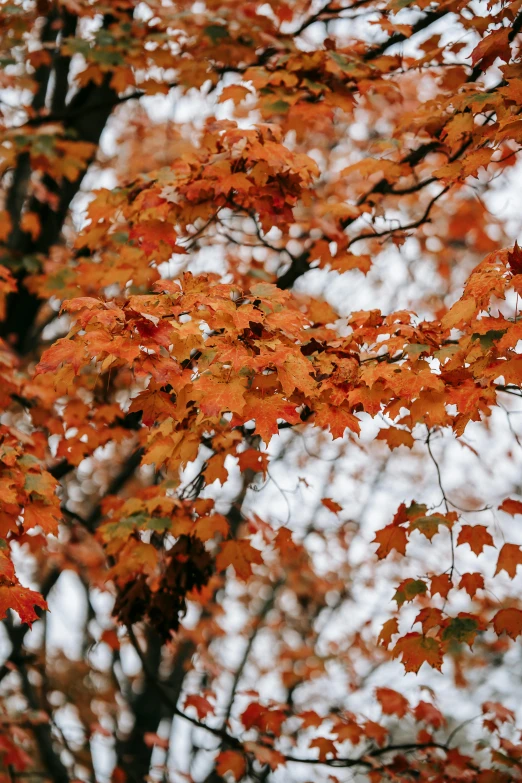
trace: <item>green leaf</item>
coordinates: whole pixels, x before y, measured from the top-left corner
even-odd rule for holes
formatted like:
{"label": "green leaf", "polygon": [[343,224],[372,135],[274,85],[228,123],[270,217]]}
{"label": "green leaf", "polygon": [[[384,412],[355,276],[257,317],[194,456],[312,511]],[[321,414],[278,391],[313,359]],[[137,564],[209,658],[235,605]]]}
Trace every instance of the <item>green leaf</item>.
{"label": "green leaf", "polygon": [[205,35],[210,38],[213,44],[217,44],[224,39],[229,38],[229,34],[227,29],[223,26],[219,25],[210,25],[204,28]]}

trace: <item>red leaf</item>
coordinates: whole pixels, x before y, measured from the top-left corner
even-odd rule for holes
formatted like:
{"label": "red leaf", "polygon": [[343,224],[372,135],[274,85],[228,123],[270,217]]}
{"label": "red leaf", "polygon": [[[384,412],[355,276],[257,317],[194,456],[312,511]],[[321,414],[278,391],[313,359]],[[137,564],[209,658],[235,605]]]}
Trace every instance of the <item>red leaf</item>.
{"label": "red leaf", "polygon": [[195,694],[186,696],[184,704],[185,709],[192,706],[195,709],[200,720],[205,719],[210,714],[214,714],[214,706],[205,697]]}
{"label": "red leaf", "polygon": [[473,598],[476,593],[478,589],[484,589],[484,579],[482,575],[478,573],[466,573],[463,574],[459,583],[459,588],[464,589]]}
{"label": "red leaf", "polygon": [[391,524],[376,532],[375,537],[371,543],[375,543],[379,544],[376,554],[379,559],[383,559],[389,555],[392,550],[396,550],[400,554],[404,555],[406,550],[407,538],[407,533],[405,529]]}
{"label": "red leaf", "polygon": [[499,506],[499,510],[511,515],[511,516],[520,515],[522,514],[522,501],[517,500],[513,499],[507,499]]}
{"label": "red leaf", "polygon": [[480,62],[483,70],[489,67],[498,58],[502,59],[504,62],[508,62],[510,57],[511,52],[509,44],[509,33],[510,31],[508,27],[504,27],[494,31],[481,40],[481,41],[475,48],[471,54],[471,61],[474,66]]}
{"label": "red leaf", "polygon": [[493,538],[485,526],[479,525],[472,526],[470,525],[463,525],[459,533],[457,540],[457,545],[469,544],[472,551],[477,555],[481,554],[485,546],[494,546]]}
{"label": "red leaf", "polygon": [[510,252],[509,250],[507,256],[509,266],[515,275],[522,274],[522,250],[516,241],[513,248]]}
{"label": "red leaf", "polygon": [[41,594],[19,584],[12,585],[0,585],[0,619],[5,618],[8,609],[12,609],[17,612],[22,622],[30,626],[38,617],[34,607],[36,606],[47,611],[47,603]]}
{"label": "red leaf", "polygon": [[318,737],[313,740],[310,744],[310,748],[317,748],[319,751],[319,761],[326,761],[329,755],[333,758],[337,758],[337,750],[334,741],[330,739],[323,737]]}
{"label": "red leaf", "polygon": [[440,671],[443,663],[441,645],[436,639],[414,632],[412,632],[403,637],[399,638],[392,652],[394,658],[401,658],[404,667],[407,672],[418,672],[423,663],[427,663],[434,668]]}
{"label": "red leaf", "polygon": [[495,575],[504,570],[512,579],[515,577],[518,565],[522,565],[522,550],[520,546],[513,544],[505,543],[499,553]]}
{"label": "red leaf", "polygon": [[514,608],[507,608],[499,611],[493,619],[493,625],[495,632],[499,635],[505,633],[514,640],[519,636],[522,635],[522,610]]}
{"label": "red leaf", "polygon": [[446,719],[439,709],[429,702],[421,701],[414,709],[415,720],[424,722],[432,726],[436,729],[440,728],[446,724]]}
{"label": "red leaf", "polygon": [[342,506],[330,498],[322,498],[321,503],[328,509],[334,513],[338,513],[338,512],[342,511]]}
{"label": "red leaf", "polygon": [[409,710],[409,703],[407,699],[396,691],[389,688],[382,687],[376,689],[375,693],[384,714],[392,715],[393,714],[398,716],[399,718],[404,717]]}
{"label": "red leaf", "polygon": [[217,774],[223,777],[228,773],[232,775],[235,781],[239,781],[244,777],[246,770],[246,760],[244,755],[238,751],[228,750],[224,750],[219,753],[215,761],[215,767]]}
{"label": "red leaf", "polygon": [[380,633],[378,639],[378,644],[387,648],[390,646],[392,636],[398,633],[399,629],[398,622],[396,618],[392,618],[387,621],[383,625]]}
{"label": "red leaf", "polygon": [[440,594],[442,598],[446,598],[449,592],[453,586],[452,580],[448,574],[439,574],[441,575],[432,576],[431,579],[430,591],[432,596]]}

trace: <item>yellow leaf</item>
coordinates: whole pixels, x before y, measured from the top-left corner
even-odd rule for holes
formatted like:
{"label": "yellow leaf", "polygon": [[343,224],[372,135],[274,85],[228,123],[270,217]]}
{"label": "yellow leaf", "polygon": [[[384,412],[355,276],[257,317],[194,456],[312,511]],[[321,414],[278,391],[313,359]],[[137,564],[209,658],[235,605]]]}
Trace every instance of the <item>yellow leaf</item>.
{"label": "yellow leaf", "polygon": [[477,307],[475,299],[471,298],[466,298],[458,301],[454,304],[441,320],[441,323],[444,328],[450,329],[459,325],[466,321],[468,321],[476,315]]}

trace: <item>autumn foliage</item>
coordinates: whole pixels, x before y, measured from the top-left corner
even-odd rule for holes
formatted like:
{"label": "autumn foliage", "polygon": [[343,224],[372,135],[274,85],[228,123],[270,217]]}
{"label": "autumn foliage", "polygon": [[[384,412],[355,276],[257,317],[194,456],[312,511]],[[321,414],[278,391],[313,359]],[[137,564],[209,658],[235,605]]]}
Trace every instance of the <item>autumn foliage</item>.
{"label": "autumn foliage", "polygon": [[1,647],[0,783],[22,780],[139,783],[143,781],[322,781],[507,783],[522,780],[521,699],[522,578],[521,398],[522,394],[522,250],[518,245],[522,134],[522,1],[294,0],[146,0],[2,0],[0,98],[0,615],[5,624]]}

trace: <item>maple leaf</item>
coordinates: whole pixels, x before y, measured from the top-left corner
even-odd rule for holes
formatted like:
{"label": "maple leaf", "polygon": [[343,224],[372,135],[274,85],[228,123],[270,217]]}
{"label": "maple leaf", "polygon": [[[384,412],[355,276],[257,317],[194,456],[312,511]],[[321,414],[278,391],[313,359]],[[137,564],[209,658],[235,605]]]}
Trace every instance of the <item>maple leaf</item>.
{"label": "maple leaf", "polygon": [[47,505],[42,502],[34,501],[26,505],[24,509],[24,527],[27,531],[38,526],[47,534],[57,534],[62,515],[59,509],[51,505]]}
{"label": "maple leaf", "polygon": [[233,750],[223,750],[217,755],[215,762],[215,768],[218,775],[223,777],[228,773],[230,773],[235,781],[240,781],[244,776],[246,772],[246,760],[244,754]]}
{"label": "maple leaf", "polygon": [[299,556],[302,551],[299,545],[294,542],[291,531],[287,528],[283,527],[278,530],[274,540],[274,544],[277,548],[282,558],[290,561]]}
{"label": "maple leaf", "polygon": [[427,516],[421,516],[415,519],[410,523],[409,528],[411,530],[417,530],[431,541],[438,532],[441,525],[451,529],[458,516],[453,511],[446,515],[434,514]]}
{"label": "maple leaf", "polygon": [[522,514],[522,501],[511,499],[505,499],[498,509],[513,516]]}
{"label": "maple leaf", "polygon": [[210,417],[219,417],[223,411],[231,411],[241,415],[245,406],[246,379],[235,377],[228,382],[221,381],[211,374],[206,374],[199,377],[195,386],[198,392],[200,408],[204,414]]}
{"label": "maple leaf", "polygon": [[508,251],[507,257],[508,263],[511,269],[516,276],[522,274],[522,250],[516,241],[512,250]]}
{"label": "maple leaf", "polygon": [[406,550],[407,539],[407,531],[403,528],[391,524],[376,532],[375,537],[372,542],[379,545],[376,554],[380,560],[388,556],[392,550],[396,550],[400,554],[404,555]]}
{"label": "maple leaf", "polygon": [[407,672],[418,672],[423,663],[427,663],[432,667],[440,671],[441,669],[443,660],[440,642],[433,638],[425,636],[416,632],[412,632],[399,639],[392,651],[392,657],[397,658],[401,658],[403,666]]}
{"label": "maple leaf", "polygon": [[242,473],[243,471],[250,470],[256,473],[262,473],[265,477],[268,467],[269,457],[267,453],[260,452],[256,449],[249,448],[237,455],[239,467]]}
{"label": "maple leaf", "polygon": [[358,745],[361,739],[364,734],[364,730],[350,713],[344,715],[342,720],[336,721],[332,727],[331,731],[336,737],[337,741],[341,742],[348,741],[353,745]]}
{"label": "maple leaf", "polygon": [[444,626],[445,622],[443,616],[442,610],[430,606],[421,610],[414,620],[414,624],[420,622],[422,626],[424,634],[427,634],[430,629]]}
{"label": "maple leaf", "polygon": [[313,710],[307,710],[298,714],[300,715],[296,716],[302,720],[301,727],[303,729],[312,727],[316,728],[322,724],[324,719]]}
{"label": "maple leaf", "polygon": [[522,635],[522,610],[514,608],[509,608],[498,611],[493,619],[493,626],[495,631],[499,636],[504,632],[514,640],[519,636]]}
{"label": "maple leaf", "polygon": [[335,743],[333,740],[323,737],[318,737],[311,741],[309,747],[312,748],[317,748],[319,752],[319,761],[326,761],[329,756],[333,758],[337,758],[337,751]]}
{"label": "maple leaf", "polygon": [[300,416],[296,410],[296,406],[288,401],[280,395],[276,394],[261,397],[253,394],[248,394],[246,400],[246,404],[242,415],[247,419],[255,419],[255,430],[266,445],[270,442],[272,435],[277,434],[279,430],[278,425],[278,419],[281,419],[291,424],[296,424],[301,421]]}
{"label": "maple leaf", "polygon": [[241,715],[241,721],[247,730],[255,726],[264,733],[271,733],[278,737],[281,733],[281,726],[287,718],[286,711],[281,709],[273,709],[262,706],[258,703],[252,702]]}
{"label": "maple leaf", "polygon": [[342,510],[342,506],[335,501],[330,498],[322,498],[321,501],[322,505],[324,506],[333,513],[338,513]]}
{"label": "maple leaf", "polygon": [[467,297],[457,301],[450,309],[442,319],[441,324],[445,329],[449,329],[460,326],[465,322],[471,320],[475,315],[478,309],[475,299],[471,297]]}
{"label": "maple leaf", "polygon": [[229,522],[222,514],[213,514],[210,516],[206,516],[198,519],[193,528],[193,534],[203,541],[211,540],[215,535],[219,534],[225,537],[229,534]]}
{"label": "maple leaf", "polygon": [[432,596],[439,594],[444,598],[446,598],[453,585],[450,575],[446,573],[444,574],[436,575],[431,577],[430,591]]}
{"label": "maple leaf", "polygon": [[399,629],[398,622],[396,618],[391,618],[383,624],[381,631],[378,637],[378,644],[383,646],[389,649],[391,643],[391,639],[393,635],[398,633]]}
{"label": "maple leaf", "polygon": [[475,640],[476,635],[480,632],[484,630],[484,626],[478,617],[467,613],[459,613],[458,617],[450,618],[446,623],[442,633],[442,640],[445,642],[453,641],[465,643],[471,648]]}
{"label": "maple leaf", "polygon": [[58,485],[57,481],[51,474],[46,471],[38,472],[31,472],[26,473],[24,484],[24,490],[30,495],[34,495],[45,500],[52,502]]}
{"label": "maple leaf", "polygon": [[489,714],[493,716],[495,721],[499,723],[514,722],[515,720],[515,713],[498,702],[488,701],[482,705],[482,710],[483,714]]}
{"label": "maple leaf", "polygon": [[216,567],[218,571],[223,571],[231,565],[234,569],[237,577],[246,582],[252,573],[252,564],[261,564],[263,561],[260,551],[251,546],[250,542],[245,540],[230,540],[224,542],[221,546],[220,550],[216,557]]}
{"label": "maple leaf", "polygon": [[169,394],[161,391],[156,391],[146,390],[133,399],[129,408],[129,412],[142,412],[142,422],[147,426],[151,426],[158,421],[166,418],[176,416],[177,412],[176,404],[172,400]]}
{"label": "maple leaf", "polygon": [[43,373],[55,371],[60,365],[64,364],[71,365],[76,374],[83,362],[84,354],[84,349],[82,345],[76,341],[66,338],[61,338],[54,343],[48,350],[44,352],[36,368],[36,373]]}
{"label": "maple leaf", "polygon": [[12,609],[17,612],[22,622],[30,626],[38,617],[35,606],[47,611],[47,603],[41,594],[28,588],[24,587],[18,583],[5,585],[7,584],[0,585],[0,619],[5,619],[8,609]]}
{"label": "maple leaf", "polygon": [[203,720],[210,714],[214,714],[214,707],[207,698],[197,694],[186,695],[184,704],[184,708],[193,707],[197,711],[198,719]]}
{"label": "maple leaf", "polygon": [[347,428],[358,435],[360,431],[360,421],[355,415],[341,407],[325,404],[315,405],[315,412],[313,420],[316,426],[329,429],[334,439],[343,437]]}
{"label": "maple leaf", "polygon": [[498,557],[495,575],[499,573],[503,570],[509,575],[512,580],[515,577],[518,565],[522,565],[522,548],[518,545],[506,543],[501,549]]}
{"label": "maple leaf", "polygon": [[255,742],[248,741],[243,744],[245,751],[253,754],[258,761],[263,765],[268,765],[273,770],[277,769],[277,767],[285,764],[286,760],[284,756],[281,752]]}
{"label": "maple leaf", "polygon": [[150,255],[156,251],[162,242],[172,250],[176,247],[177,233],[172,225],[158,219],[141,222],[133,226],[130,232],[129,236],[131,240],[137,240],[146,254]]}
{"label": "maple leaf", "polygon": [[387,728],[373,721],[369,720],[364,723],[364,733],[368,739],[375,741],[378,746],[382,747],[385,743],[389,733]]}
{"label": "maple leaf", "polygon": [[459,533],[457,540],[457,545],[469,544],[472,551],[477,555],[481,554],[485,546],[495,546],[491,535],[485,526],[479,525],[472,526],[470,525],[463,525]]}
{"label": "maple leaf", "polygon": [[377,440],[384,440],[390,449],[396,449],[401,446],[405,446],[410,449],[412,448],[415,442],[410,432],[396,428],[392,427],[380,430],[376,437]]}
{"label": "maple leaf", "polygon": [[219,98],[219,103],[224,102],[227,100],[232,100],[236,103],[239,103],[245,99],[248,95],[252,94],[252,90],[248,88],[241,85],[234,85],[236,84],[225,87],[221,92]]}
{"label": "maple leaf", "polygon": [[380,687],[375,689],[375,695],[381,706],[383,714],[391,715],[395,715],[400,718],[405,716],[409,710],[409,701],[402,695],[393,689],[382,687]]}
{"label": "maple leaf", "polygon": [[483,38],[475,48],[471,54],[471,61],[474,66],[480,62],[483,70],[487,69],[498,57],[505,62],[509,61],[510,54],[509,39],[509,28],[505,27],[491,33]]}
{"label": "maple leaf", "polygon": [[427,586],[424,581],[408,578],[399,585],[395,594],[394,599],[400,608],[405,602],[413,601],[417,596],[426,594],[427,590]]}
{"label": "maple leaf", "polygon": [[465,589],[472,599],[474,597],[478,589],[484,589],[484,579],[482,575],[478,573],[467,573],[463,574],[459,583],[459,588]]}
{"label": "maple leaf", "polygon": [[436,729],[446,725],[447,722],[443,714],[433,704],[424,701],[420,701],[413,711],[416,720],[420,722],[424,722]]}

